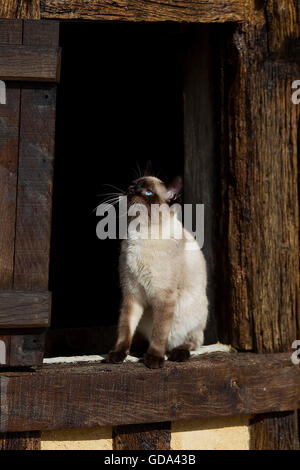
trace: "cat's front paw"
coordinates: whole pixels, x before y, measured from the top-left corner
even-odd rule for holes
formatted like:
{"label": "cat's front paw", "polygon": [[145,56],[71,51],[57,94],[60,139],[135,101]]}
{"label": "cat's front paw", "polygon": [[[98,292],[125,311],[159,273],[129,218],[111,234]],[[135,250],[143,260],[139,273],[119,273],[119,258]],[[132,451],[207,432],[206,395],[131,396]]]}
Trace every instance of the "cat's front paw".
{"label": "cat's front paw", "polygon": [[107,357],[103,362],[106,363],[116,363],[114,364],[122,363],[125,359],[127,355],[126,352],[122,351],[110,351]]}
{"label": "cat's front paw", "polygon": [[155,369],[162,368],[165,360],[164,357],[160,357],[152,355],[148,353],[147,352],[144,356],[144,363],[148,368]]}

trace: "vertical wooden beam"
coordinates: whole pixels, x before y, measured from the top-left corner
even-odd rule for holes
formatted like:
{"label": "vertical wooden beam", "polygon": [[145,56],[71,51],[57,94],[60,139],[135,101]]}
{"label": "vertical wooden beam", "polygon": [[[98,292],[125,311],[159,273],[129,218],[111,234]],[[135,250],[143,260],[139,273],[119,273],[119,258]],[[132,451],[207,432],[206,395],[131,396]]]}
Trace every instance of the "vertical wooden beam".
{"label": "vertical wooden beam", "polygon": [[[50,247],[53,171],[55,135],[56,97],[56,85],[41,84],[23,84],[21,92],[20,141],[18,180],[18,189],[14,278],[14,288],[21,290],[48,290]],[[57,46],[59,39],[59,23],[24,21],[23,45]]]}
{"label": "vertical wooden beam", "polygon": [[216,320],[215,316],[218,294],[217,284],[218,260],[218,209],[219,203],[218,196],[219,192],[218,185],[218,156],[216,150],[216,112],[215,87],[216,81],[214,65],[213,29],[211,25],[199,25],[188,29],[189,41],[184,74],[184,88],[183,92],[184,104],[184,203],[195,204],[204,204],[204,242],[203,251],[207,262],[208,280],[207,292],[209,300],[209,323],[206,329],[205,339],[208,344],[217,342]]}
{"label": "vertical wooden beam", "polygon": [[253,450],[299,450],[299,442],[297,433],[298,423],[297,424],[298,418],[297,413],[293,412],[283,412],[281,413],[274,413],[257,415],[252,419],[250,421],[250,448]]}
{"label": "vertical wooden beam", "polygon": [[[224,211],[228,216],[227,238],[228,262],[224,270],[228,279],[229,298],[224,311],[224,331],[230,324],[228,340],[239,350],[250,350],[258,353],[292,351],[291,344],[296,338],[297,298],[299,290],[299,212],[297,175],[299,106],[292,104],[292,82],[300,76],[299,66],[292,60],[291,45],[299,34],[299,3],[295,0],[269,0],[254,24],[241,25],[236,28],[230,46],[227,63],[231,63],[229,77],[229,91],[225,94],[224,107],[223,134],[228,135],[227,150],[224,161],[228,161],[226,171],[227,190],[224,197]],[[296,449],[299,442],[295,412],[283,415],[279,414],[255,419],[251,427],[251,447],[258,449],[267,448]]]}
{"label": "vertical wooden beam", "polygon": [[8,18],[23,19],[40,19],[40,0],[1,0],[0,9],[0,18]]}
{"label": "vertical wooden beam", "polygon": [[118,426],[113,427],[113,450],[170,450],[171,434],[171,423],[167,422],[165,423],[158,423]]}

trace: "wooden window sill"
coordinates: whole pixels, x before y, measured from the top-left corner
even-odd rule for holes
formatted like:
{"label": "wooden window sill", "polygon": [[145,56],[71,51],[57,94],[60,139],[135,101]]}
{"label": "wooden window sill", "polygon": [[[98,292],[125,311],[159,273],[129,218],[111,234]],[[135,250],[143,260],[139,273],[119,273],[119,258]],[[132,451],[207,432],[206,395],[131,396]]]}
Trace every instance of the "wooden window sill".
{"label": "wooden window sill", "polygon": [[200,357],[194,358],[185,363],[175,363],[167,362],[163,368],[158,370],[149,370],[141,363],[124,363],[120,365],[114,365],[98,363],[57,364],[45,365],[37,371],[0,372],[1,408],[0,421],[0,432],[14,431],[45,430],[84,427],[158,422],[242,414],[253,414],[280,411],[294,410],[300,408],[300,366],[293,365],[290,353],[269,354],[265,355],[246,353],[233,354],[223,353],[213,353]]}

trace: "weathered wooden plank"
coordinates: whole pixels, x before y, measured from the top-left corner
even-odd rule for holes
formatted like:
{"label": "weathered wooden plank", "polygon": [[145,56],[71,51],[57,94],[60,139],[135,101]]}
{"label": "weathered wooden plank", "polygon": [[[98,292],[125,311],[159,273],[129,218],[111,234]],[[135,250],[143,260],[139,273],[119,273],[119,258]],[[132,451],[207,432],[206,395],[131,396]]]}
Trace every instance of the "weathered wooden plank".
{"label": "weathered wooden plank", "polygon": [[250,448],[258,450],[300,450],[300,445],[296,431],[298,427],[298,420],[297,413],[293,412],[286,412],[284,413],[272,413],[260,415],[257,415],[250,420]]}
{"label": "weathered wooden plank", "polygon": [[[7,289],[12,288],[13,280],[14,245],[15,239],[15,227],[17,184],[17,174],[19,142],[18,143],[19,131],[20,99],[20,87],[11,84],[7,84],[6,89],[6,105],[0,105],[0,212],[0,289]],[[0,44],[22,43],[22,22],[12,21],[0,21]]]}
{"label": "weathered wooden plank", "polygon": [[164,423],[157,423],[139,424],[123,426],[115,426],[113,429],[113,450],[170,450],[171,434],[171,424],[169,421]]}
{"label": "weathered wooden plank", "polygon": [[[20,141],[17,214],[14,281],[14,288],[34,290],[40,289],[47,290],[48,286],[50,247],[53,171],[56,104],[56,85],[27,86],[23,85],[21,99],[22,103],[21,114]],[[32,22],[24,22],[23,44],[27,46],[39,44],[44,47],[48,41],[52,47],[54,42],[58,40],[57,30],[53,30],[53,26],[48,26],[43,23],[36,24],[34,31]]]}
{"label": "weathered wooden plank", "polygon": [[150,370],[140,363],[127,363],[119,365],[98,364],[76,364],[46,365],[35,373],[25,372],[0,372],[2,411],[2,431],[18,431],[56,429],[108,425],[116,425],[170,421],[181,419],[194,419],[202,417],[225,416],[292,410],[300,407],[300,367],[292,364],[290,354],[259,355],[247,353],[233,354],[216,353],[179,364],[167,363],[162,370]]}
{"label": "weathered wooden plank", "polygon": [[50,292],[34,292],[0,291],[0,328],[10,328],[14,327],[18,328],[25,327],[45,327],[49,326],[50,320],[51,298]]}
{"label": "weathered wooden plank", "polygon": [[29,18],[34,19],[40,19],[40,0],[1,0],[0,9],[0,18],[18,18],[25,19]]}
{"label": "weathered wooden plank", "polygon": [[58,82],[59,80],[61,55],[60,54],[60,48],[54,48],[32,47],[22,45],[18,46],[6,46],[0,45],[0,79],[4,80],[27,81],[35,81]]}
{"label": "weathered wooden plank", "polygon": [[292,103],[291,82],[300,75],[299,64],[274,62],[270,57],[267,26],[264,22],[256,27],[242,27],[237,29],[231,45],[230,55],[234,44],[238,53],[234,63],[236,79],[231,82],[224,113],[229,118],[229,168],[229,184],[227,196],[224,200],[224,208],[229,205],[229,222],[227,236],[229,251],[229,274],[231,285],[231,298],[226,311],[232,319],[231,335],[233,347],[243,350],[253,350],[257,352],[276,352],[290,350],[296,332],[297,298],[299,290],[299,265],[298,261],[299,245],[298,235],[299,225],[297,170],[298,146],[298,124],[300,108]]}
{"label": "weathered wooden plank", "polygon": [[22,39],[23,25],[21,20],[18,20],[0,19],[0,44],[22,44]]}
{"label": "weathered wooden plank", "polygon": [[155,22],[162,21],[185,22],[200,22],[204,23],[217,22],[232,22],[247,21],[254,10],[255,5],[253,0],[202,0],[198,1],[186,0],[169,0],[165,1],[155,0],[91,0],[87,2],[83,0],[41,0],[41,17],[52,19],[79,19],[123,21],[131,21],[136,22],[140,21]]}
{"label": "weathered wooden plank", "polygon": [[60,30],[58,21],[39,20],[38,24],[35,20],[25,20],[24,23],[24,43],[29,45],[38,45],[42,47],[57,47],[59,43],[59,32]]}
{"label": "weathered wooden plank", "polygon": [[[230,263],[223,268],[228,280],[227,298],[223,303],[225,314],[224,327],[230,334],[220,339],[230,341],[236,349],[258,352],[277,352],[290,351],[292,343],[296,338],[297,299],[299,295],[299,211],[297,175],[299,106],[293,104],[291,98],[291,83],[300,76],[299,64],[282,60],[282,51],[286,51],[292,39],[299,36],[299,3],[295,0],[272,0],[266,3],[259,22],[255,25],[238,25],[230,45],[228,57],[224,57],[225,74],[228,78],[229,90],[225,99],[223,136],[228,136],[224,161],[229,163],[225,170],[226,180],[228,185],[224,192],[223,213],[228,215],[227,236],[223,244],[228,247],[227,259]],[[297,440],[296,420],[291,412],[289,426],[287,416],[283,416],[281,426],[279,414],[274,422],[274,434],[280,428],[286,442],[286,447]],[[252,439],[252,443],[266,442],[270,436],[271,418],[266,421],[266,438]],[[253,425],[250,432],[261,434],[263,425],[261,421],[259,426]]]}
{"label": "weathered wooden plank", "polygon": [[40,88],[28,88],[22,87],[22,101],[18,185],[18,194],[15,256],[14,285],[16,289],[47,289],[48,281],[50,242],[53,164],[54,154],[55,111],[56,95],[56,88],[51,86],[44,86]]}
{"label": "weathered wooden plank", "polygon": [[12,287],[14,255],[15,227],[16,208],[17,186],[18,148],[20,102],[20,89],[10,84],[6,85],[6,105],[0,105],[0,221],[0,289],[7,289]]}
{"label": "weathered wooden plank", "polygon": [[40,433],[32,431],[33,432],[21,433],[9,433],[3,434],[3,439],[0,439],[0,451],[3,450],[15,451],[24,450],[40,450],[41,446]]}

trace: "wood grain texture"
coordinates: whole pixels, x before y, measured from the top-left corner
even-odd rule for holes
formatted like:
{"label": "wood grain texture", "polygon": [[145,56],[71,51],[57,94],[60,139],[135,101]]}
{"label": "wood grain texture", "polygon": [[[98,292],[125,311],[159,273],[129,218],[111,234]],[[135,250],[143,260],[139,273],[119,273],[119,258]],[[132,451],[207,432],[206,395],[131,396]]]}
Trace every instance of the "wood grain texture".
{"label": "wood grain texture", "polygon": [[50,319],[51,299],[51,294],[48,292],[34,292],[0,291],[0,328],[10,328],[14,327],[18,328],[25,327],[45,327],[49,326]]}
{"label": "wood grain texture", "polygon": [[[12,289],[13,281],[14,247],[15,237],[15,222],[16,212],[17,178],[19,142],[20,89],[19,85],[6,84],[7,101],[6,105],[0,105],[0,211],[0,289]],[[22,41],[22,23],[17,21],[0,21],[0,38],[1,44],[20,44]]]}
{"label": "wood grain texture", "polygon": [[22,39],[23,25],[22,21],[16,20],[6,20],[0,19],[0,44],[22,44]]}
{"label": "wood grain texture", "polygon": [[32,81],[59,82],[60,69],[61,53],[60,48],[30,47],[22,45],[20,46],[6,46],[0,45],[0,79],[4,80],[27,81]]}
{"label": "wood grain texture", "polygon": [[58,21],[54,21],[40,20],[38,23],[34,20],[26,20],[24,23],[24,44],[29,45],[38,45],[42,47],[57,47],[59,44],[59,32],[60,30]]}
{"label": "wood grain texture", "polygon": [[40,19],[40,0],[1,0],[0,9],[0,18],[4,18],[29,19]]}
{"label": "wood grain texture", "polygon": [[155,22],[161,21],[210,23],[211,22],[232,22],[247,21],[254,10],[254,2],[251,0],[201,0],[197,1],[185,0],[169,0],[165,1],[155,0],[91,0],[87,2],[83,0],[41,0],[41,17],[51,19],[87,19],[94,20],[131,21],[136,22],[140,21]]}
{"label": "wood grain texture", "polygon": [[1,222],[0,227],[0,289],[8,289],[12,287],[13,279],[14,250],[17,186],[17,176],[19,141],[20,90],[19,86],[14,86],[9,83],[6,87],[7,105],[0,105],[0,218]]}
{"label": "wood grain texture", "polygon": [[14,285],[16,289],[48,289],[48,279],[50,248],[51,213],[54,148],[55,116],[56,88],[51,86],[38,87],[34,88],[22,86],[22,100],[18,181],[18,192],[15,251]]}
{"label": "wood grain texture", "polygon": [[[6,88],[7,98],[7,104],[0,106],[0,216],[1,220],[0,229],[0,289],[11,289],[13,286],[13,276],[14,254],[15,230],[17,186],[17,175],[19,140],[20,86],[8,84]],[[21,21],[16,21],[0,20],[0,40],[1,44],[22,44],[22,36],[23,26]],[[10,335],[5,334],[3,337],[0,333],[0,339],[2,343],[1,363],[9,363],[10,357],[10,345],[11,339]],[[12,439],[6,439],[6,435],[2,434],[0,438],[0,448],[4,450],[14,444]],[[3,413],[3,401],[0,397],[1,417]],[[0,387],[1,391],[6,389],[2,387]],[[16,440],[15,446],[19,445]]]}
{"label": "wood grain texture", "polygon": [[168,422],[164,423],[139,424],[123,426],[117,426],[113,428],[113,450],[170,450],[171,434],[171,423]]}
{"label": "wood grain texture", "polygon": [[[258,24],[238,26],[230,43],[228,57],[224,59],[231,66],[225,70],[229,84],[225,103],[223,135],[228,135],[227,152],[224,160],[229,162],[225,172],[225,179],[229,183],[224,192],[224,212],[228,218],[227,236],[228,256],[225,270],[228,281],[225,317],[228,340],[239,350],[251,350],[257,353],[291,351],[292,342],[297,338],[297,299],[299,295],[299,212],[297,175],[299,106],[293,104],[291,98],[291,84],[300,74],[299,64],[289,61],[283,52],[288,50],[293,39],[299,36],[299,2],[292,0],[275,1],[271,0],[266,5]],[[274,434],[280,429],[286,440],[286,447],[297,441],[297,430],[295,417],[291,414],[290,419],[286,416],[274,418]],[[253,445],[264,442],[269,448],[273,443],[266,444],[271,435],[272,417],[266,420],[266,436],[251,440]],[[261,420],[259,424],[251,426],[251,433],[262,433],[263,424]]]}
{"label": "wood grain texture", "polygon": [[293,412],[286,412],[284,413],[273,413],[260,415],[256,415],[250,422],[250,448],[257,450],[300,450],[300,446],[297,433],[298,423],[297,413]]}
{"label": "wood grain texture", "polygon": [[166,363],[164,369],[150,370],[140,363],[128,363],[117,365],[94,363],[47,365],[35,372],[0,372],[1,389],[6,392],[1,397],[5,404],[2,425],[4,431],[18,431],[58,429],[95,426],[132,424],[171,421],[182,419],[194,419],[203,417],[224,416],[293,410],[300,406],[300,367],[292,364],[289,354],[262,355],[248,354],[230,354],[216,353],[179,364]]}
{"label": "wood grain texture", "polygon": [[253,27],[241,27],[236,30],[230,50],[235,79],[230,87],[225,104],[225,114],[228,118],[229,149],[228,190],[224,203],[224,211],[229,206],[227,239],[229,254],[229,272],[231,296],[227,312],[232,321],[231,338],[233,346],[243,350],[252,350],[256,352],[289,351],[296,334],[296,303],[299,287],[298,277],[299,269],[298,259],[299,245],[298,237],[299,221],[297,177],[299,107],[293,104],[291,98],[291,83],[300,73],[299,65],[270,60],[267,25],[263,23]]}
{"label": "wood grain texture", "polygon": [[[56,104],[56,85],[27,86],[23,84],[21,96],[20,148],[19,155],[17,212],[15,255],[14,288],[19,289],[34,290],[38,289],[47,290],[48,286],[49,268],[53,174]],[[43,23],[36,24],[34,34],[32,30],[32,22],[24,23],[23,44],[27,46],[39,44],[44,47],[47,41],[51,47],[57,39],[56,31],[53,38],[53,26],[47,31],[48,26]]]}
{"label": "wood grain texture", "polygon": [[4,436],[0,441],[0,450],[20,451],[25,450],[41,450],[41,446],[40,433],[36,431],[37,432],[17,433],[7,433],[2,436]]}
{"label": "wood grain texture", "polygon": [[[54,86],[45,85],[38,88],[22,87],[21,96],[20,131],[20,152],[18,172],[18,188],[15,253],[15,264],[13,284],[14,288],[30,290],[42,289],[48,290],[49,253],[50,247],[51,200],[54,147],[55,111],[56,90]],[[20,331],[18,335],[10,335],[10,365],[42,365],[45,341],[45,330],[35,331],[30,334]],[[58,47],[59,28],[56,22],[48,25],[42,22],[25,21],[23,35],[23,44],[27,46],[52,47]],[[35,432],[26,434],[3,436],[3,448],[21,447],[29,449],[38,449],[40,445],[40,433]]]}

